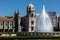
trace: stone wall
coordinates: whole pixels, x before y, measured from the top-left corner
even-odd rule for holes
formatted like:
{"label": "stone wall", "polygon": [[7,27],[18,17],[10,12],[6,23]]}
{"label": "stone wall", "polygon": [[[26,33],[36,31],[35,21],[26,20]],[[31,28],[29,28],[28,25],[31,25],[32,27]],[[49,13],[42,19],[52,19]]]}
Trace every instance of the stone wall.
{"label": "stone wall", "polygon": [[20,32],[16,34],[18,35],[16,36],[60,36],[60,32]]}

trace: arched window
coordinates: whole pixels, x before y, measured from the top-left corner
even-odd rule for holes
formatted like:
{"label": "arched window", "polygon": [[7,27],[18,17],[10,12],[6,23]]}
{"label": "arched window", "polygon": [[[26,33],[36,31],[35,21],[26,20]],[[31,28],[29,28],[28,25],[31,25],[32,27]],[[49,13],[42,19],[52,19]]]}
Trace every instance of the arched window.
{"label": "arched window", "polygon": [[32,12],[31,17],[33,17],[33,13]]}
{"label": "arched window", "polygon": [[32,32],[34,28],[33,29],[33,25],[31,28]]}

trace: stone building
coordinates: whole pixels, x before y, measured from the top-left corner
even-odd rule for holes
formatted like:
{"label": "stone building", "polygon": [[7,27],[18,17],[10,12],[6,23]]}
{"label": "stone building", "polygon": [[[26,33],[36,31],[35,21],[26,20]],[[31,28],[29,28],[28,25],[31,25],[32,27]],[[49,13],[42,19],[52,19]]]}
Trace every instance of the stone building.
{"label": "stone building", "polygon": [[34,5],[31,3],[27,6],[27,15],[25,17],[21,17],[21,21],[22,31],[30,32],[34,32],[35,30],[36,18]]}
{"label": "stone building", "polygon": [[14,25],[14,21],[12,17],[0,17],[0,32],[13,32]]}
{"label": "stone building", "polygon": [[[14,16],[12,17],[7,17],[9,16],[5,17],[0,17],[0,32],[34,32],[35,31],[36,21],[36,17],[37,19],[35,12],[35,8],[33,4],[32,3],[28,3],[30,4],[27,6],[27,15],[22,17],[20,15],[20,11],[18,10],[17,12],[15,9]],[[52,21],[53,26],[55,27],[57,22],[57,21],[56,17],[57,19],[56,14],[55,12],[48,12],[49,15]]]}
{"label": "stone building", "polygon": [[14,16],[12,17],[7,17],[9,16],[4,17],[0,17],[0,32],[34,32],[35,30],[36,18],[34,5],[31,3],[27,6],[27,15],[22,17],[21,18],[19,10],[14,12]]}
{"label": "stone building", "polygon": [[19,10],[16,12],[15,10],[14,16],[15,28],[15,32],[21,32],[21,27],[20,22],[21,24],[21,19]]}
{"label": "stone building", "polygon": [[57,19],[57,25],[56,23],[57,27],[53,28],[56,30],[54,31],[60,31],[60,16],[58,16]]}
{"label": "stone building", "polygon": [[60,15],[58,18],[58,28],[60,28]]}
{"label": "stone building", "polygon": [[18,10],[17,14],[15,10],[15,13],[14,17],[15,25],[15,31],[18,32],[16,31],[21,32],[34,32],[35,30],[36,18],[34,5],[31,3],[27,6],[27,15],[23,17],[20,16],[20,14],[19,10]]}
{"label": "stone building", "polygon": [[53,27],[57,27],[57,17],[56,12],[48,12],[48,14],[51,20]]}

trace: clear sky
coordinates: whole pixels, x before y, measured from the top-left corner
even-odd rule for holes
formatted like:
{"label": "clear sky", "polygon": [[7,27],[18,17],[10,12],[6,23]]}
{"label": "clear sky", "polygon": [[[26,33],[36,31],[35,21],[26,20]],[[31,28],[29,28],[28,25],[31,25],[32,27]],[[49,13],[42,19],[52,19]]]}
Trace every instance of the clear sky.
{"label": "clear sky", "polygon": [[37,13],[40,13],[42,9],[43,3],[46,7],[47,12],[48,11],[52,11],[53,12],[54,11],[58,13],[56,14],[60,14],[60,0],[0,0],[0,16],[13,16],[14,15],[14,11],[19,9],[18,8],[20,9],[20,15],[22,16],[26,15],[27,5],[28,7],[29,2],[30,2],[34,5],[35,9],[36,14]]}

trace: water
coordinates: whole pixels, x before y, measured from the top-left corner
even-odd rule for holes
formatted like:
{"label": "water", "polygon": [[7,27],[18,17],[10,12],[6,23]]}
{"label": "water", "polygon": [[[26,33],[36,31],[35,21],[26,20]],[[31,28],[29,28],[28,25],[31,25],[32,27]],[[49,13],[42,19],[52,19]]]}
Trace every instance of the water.
{"label": "water", "polygon": [[39,32],[53,32],[53,27],[50,19],[45,9],[45,6],[43,4],[43,9],[41,14],[38,16],[36,26],[36,30],[34,31]]}

